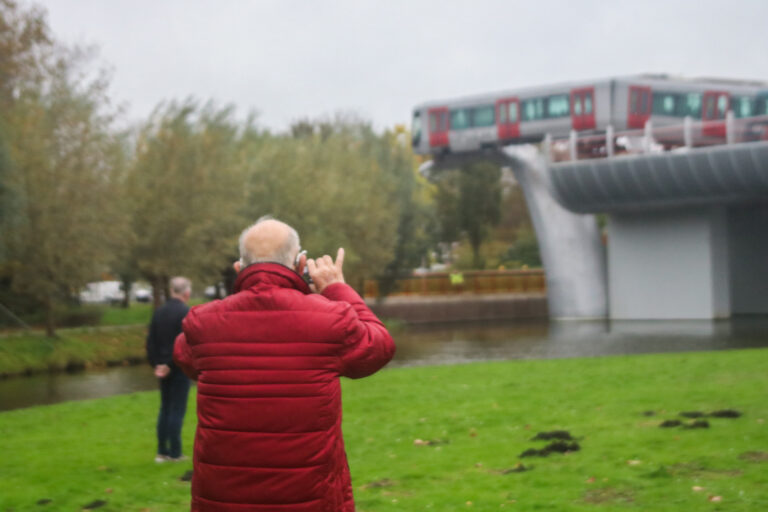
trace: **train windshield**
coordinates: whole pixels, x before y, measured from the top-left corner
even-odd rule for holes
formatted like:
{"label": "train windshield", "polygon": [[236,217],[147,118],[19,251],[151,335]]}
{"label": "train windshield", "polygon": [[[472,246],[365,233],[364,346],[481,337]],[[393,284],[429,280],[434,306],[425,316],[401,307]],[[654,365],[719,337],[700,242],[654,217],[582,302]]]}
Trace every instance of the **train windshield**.
{"label": "train windshield", "polygon": [[415,111],[413,115],[411,131],[412,137],[412,146],[416,147],[419,145],[421,137],[422,125],[421,116],[419,111]]}

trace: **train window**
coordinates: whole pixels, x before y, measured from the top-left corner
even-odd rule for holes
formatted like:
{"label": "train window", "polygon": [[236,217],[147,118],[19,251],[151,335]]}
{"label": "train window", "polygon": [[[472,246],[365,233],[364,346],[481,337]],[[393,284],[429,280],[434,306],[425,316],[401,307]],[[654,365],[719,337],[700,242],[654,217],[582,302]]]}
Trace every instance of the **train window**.
{"label": "train window", "polygon": [[631,89],[630,98],[630,114],[638,114],[638,99],[639,94],[637,89]]}
{"label": "train window", "polygon": [[[429,113],[429,129],[430,133],[435,133],[444,132],[448,130],[448,116],[447,112],[443,110],[435,111]],[[416,116],[414,116],[414,127],[417,121]],[[420,129],[421,125],[420,118],[418,122]]]}
{"label": "train window", "polygon": [[754,104],[752,99],[748,97],[734,97],[731,101],[731,110],[733,111],[736,118],[740,118],[751,117],[753,113]]}
{"label": "train window", "polygon": [[688,116],[696,118],[701,117],[702,107],[702,95],[699,93],[690,93],[683,96],[679,112],[681,116]]}
{"label": "train window", "polygon": [[469,109],[457,109],[450,111],[450,125],[452,130],[460,130],[470,128]]}
{"label": "train window", "polygon": [[644,114],[648,112],[648,92],[646,91],[641,91],[640,96],[640,105],[639,112],[640,114]]}
{"label": "train window", "polygon": [[576,116],[580,116],[582,113],[582,103],[581,98],[579,95],[575,95],[574,98],[574,103],[573,108],[575,117]]}
{"label": "train window", "polygon": [[652,97],[652,113],[656,115],[669,116],[679,116],[679,109],[678,105],[681,101],[681,98],[679,94],[664,92],[653,92]]}
{"label": "train window", "polygon": [[560,95],[554,95],[549,97],[547,103],[547,117],[550,118],[567,117],[570,113],[569,99],[567,94]]}
{"label": "train window", "polygon": [[724,94],[720,94],[717,98],[717,111],[719,119],[725,118],[726,112],[729,106],[728,95]]}
{"label": "train window", "polygon": [[471,123],[473,127],[484,127],[496,125],[495,124],[494,106],[490,105],[489,106],[475,107],[472,111],[472,123]]}
{"label": "train window", "polygon": [[532,99],[524,100],[523,104],[522,121],[528,121],[539,120],[544,118],[544,98],[534,98]]}
{"label": "train window", "polygon": [[768,96],[764,96],[758,98],[755,103],[755,110],[754,114],[761,116],[768,115]]}
{"label": "train window", "polygon": [[518,122],[518,116],[519,118],[518,109],[518,102],[512,102],[508,104],[508,115],[509,123],[513,124]]}
{"label": "train window", "polygon": [[592,92],[586,92],[584,95],[584,114],[592,114],[593,110],[593,101]]}
{"label": "train window", "polygon": [[506,124],[508,121],[508,115],[507,104],[501,102],[498,106],[498,114],[499,124]]}
{"label": "train window", "polygon": [[412,145],[418,146],[421,138],[421,119],[420,112],[416,111],[413,115],[411,132],[412,136]]}
{"label": "train window", "polygon": [[704,103],[704,113],[705,113],[704,117],[707,119],[714,119],[714,113],[715,99],[710,96],[706,96]]}

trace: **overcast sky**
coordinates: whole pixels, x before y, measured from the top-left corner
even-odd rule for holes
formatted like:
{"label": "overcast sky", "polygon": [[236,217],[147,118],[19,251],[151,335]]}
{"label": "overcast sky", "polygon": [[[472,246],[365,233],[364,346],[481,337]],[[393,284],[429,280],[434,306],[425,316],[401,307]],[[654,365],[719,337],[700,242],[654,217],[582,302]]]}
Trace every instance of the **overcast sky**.
{"label": "overcast sky", "polygon": [[243,0],[43,0],[53,32],[63,42],[98,45],[99,59],[113,70],[111,97],[127,106],[127,119],[141,120],[159,101],[192,97],[234,104],[241,113],[256,109],[261,126],[282,131],[294,120],[354,111],[381,128],[409,122],[411,106],[423,101],[547,83],[649,72],[768,80],[768,0],[634,0],[492,1],[406,0],[271,1]]}

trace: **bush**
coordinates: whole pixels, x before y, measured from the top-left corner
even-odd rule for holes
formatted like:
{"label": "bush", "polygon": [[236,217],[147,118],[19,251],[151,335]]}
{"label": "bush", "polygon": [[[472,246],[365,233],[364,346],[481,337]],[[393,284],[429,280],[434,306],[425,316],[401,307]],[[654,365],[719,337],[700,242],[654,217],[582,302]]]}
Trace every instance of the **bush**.
{"label": "bush", "polygon": [[88,306],[83,307],[72,308],[56,312],[56,325],[59,327],[70,327],[91,326],[100,325],[104,312],[103,308]]}
{"label": "bush", "polygon": [[511,268],[519,267],[524,265],[528,267],[535,268],[541,267],[542,265],[538,244],[535,234],[532,229],[526,227],[522,227],[518,231],[515,243],[510,246],[507,251],[502,257],[506,265]]}

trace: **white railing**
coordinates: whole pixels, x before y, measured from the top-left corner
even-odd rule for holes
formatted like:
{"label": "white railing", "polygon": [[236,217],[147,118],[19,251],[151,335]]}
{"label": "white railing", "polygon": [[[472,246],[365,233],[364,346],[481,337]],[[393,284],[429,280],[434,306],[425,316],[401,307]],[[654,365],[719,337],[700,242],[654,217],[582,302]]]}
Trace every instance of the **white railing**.
{"label": "white railing", "polygon": [[682,123],[656,126],[650,120],[646,121],[644,128],[616,132],[610,124],[602,134],[580,135],[573,129],[567,137],[554,138],[547,134],[542,144],[542,150],[550,162],[556,162],[627,155],[662,153],[668,151],[683,151],[698,147],[749,142],[759,140],[768,140],[768,115],[736,118],[730,110],[723,120],[694,120],[689,117],[684,118]]}

